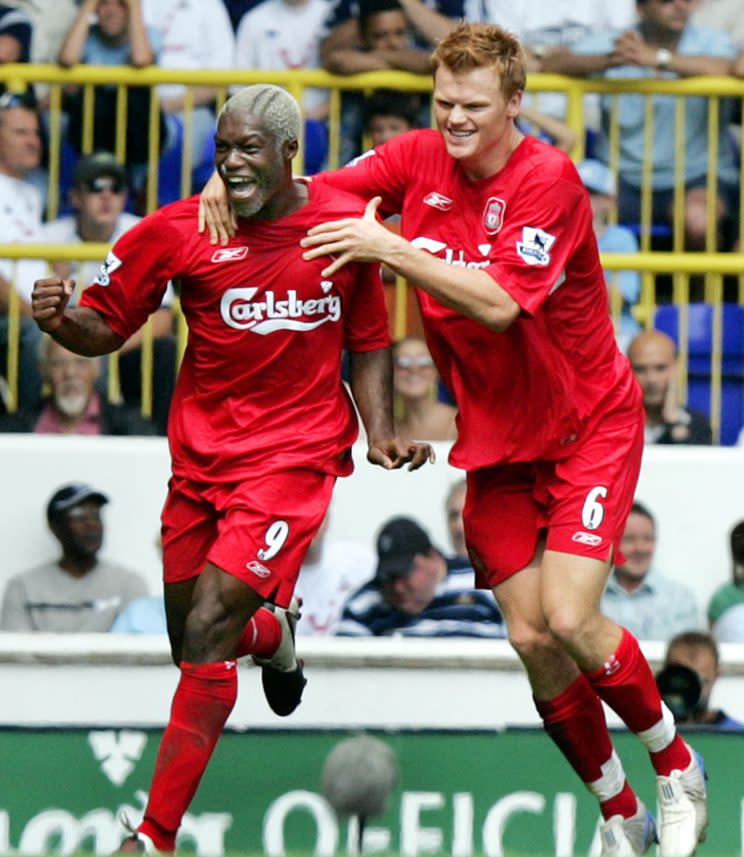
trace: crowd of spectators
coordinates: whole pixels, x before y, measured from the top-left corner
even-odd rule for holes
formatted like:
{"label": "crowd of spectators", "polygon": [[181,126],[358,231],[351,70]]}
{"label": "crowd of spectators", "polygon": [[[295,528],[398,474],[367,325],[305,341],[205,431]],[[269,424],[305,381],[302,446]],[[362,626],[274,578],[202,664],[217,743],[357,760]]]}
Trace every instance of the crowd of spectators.
{"label": "crowd of spectators", "polygon": [[[375,549],[350,538],[329,538],[330,511],[306,554],[295,590],[302,606],[296,633],[302,636],[454,636],[504,638],[504,620],[490,590],[477,590],[462,523],[467,483],[463,478],[449,485],[441,505],[449,541],[446,549],[435,544],[418,518],[396,516],[384,521],[375,535]],[[61,555],[29,571],[17,570],[0,591],[0,630],[107,631],[134,634],[166,634],[163,596],[148,594],[140,576],[100,558],[104,534],[103,508],[110,498],[85,483],[69,483],[56,490],[45,507],[48,526],[60,546]],[[673,569],[660,568],[656,557],[658,538],[656,519],[648,507],[636,499],[628,518],[620,546],[621,556],[610,574],[602,600],[602,612],[643,640],[656,640],[678,645],[685,657],[665,660],[698,671],[702,687],[672,671],[669,693],[680,683],[706,703],[718,672],[717,643],[744,642],[744,520],[730,530],[731,582],[717,588],[706,606],[690,588],[675,580]],[[85,386],[89,392],[94,383],[93,359],[77,357],[46,337],[45,346],[50,360],[79,361],[79,373],[92,375]],[[64,424],[66,403],[56,392],[38,422]],[[104,405],[102,418],[110,424],[110,433],[123,432],[138,413],[108,413]],[[88,408],[86,433],[99,433],[91,421],[100,414]],[[70,386],[66,399],[85,399]],[[700,669],[693,661],[702,647]],[[65,373],[74,385],[74,373],[68,368]]]}
{"label": "crowd of spectators", "polygon": [[[8,0],[0,5],[0,61],[145,67],[155,65],[168,70],[260,69],[269,72],[299,69],[324,69],[343,76],[365,71],[395,70],[427,74],[430,49],[459,19],[496,23],[515,33],[526,47],[529,71],[629,80],[729,74],[744,76],[744,35],[734,0],[622,0],[541,4],[496,0]],[[73,167],[62,165],[62,214],[75,216],[41,228],[46,215],[48,87],[38,86],[0,102],[0,220],[10,241],[113,241],[145,205],[151,130],[158,130],[160,204],[181,194],[181,158],[190,152],[192,189],[197,191],[211,168],[217,87],[176,84],[158,85],[159,110],[152,114],[149,86],[127,88],[127,131],[123,132],[115,82],[94,87],[92,146],[95,152],[125,152],[112,205],[123,203],[114,231],[83,229],[84,194]],[[614,98],[585,97],[586,151],[590,157],[578,166],[592,202],[596,238],[603,253],[634,253],[639,247],[644,152],[645,98],[629,94]],[[709,237],[708,214],[715,216],[718,249],[735,249],[739,231],[738,166],[740,159],[736,130],[741,121],[733,99],[721,99],[718,118],[716,200],[707,200],[710,100],[699,95],[684,99],[684,231],[688,249],[703,249]],[[428,95],[387,91],[342,93],[341,162],[394,135],[430,122]],[[28,321],[27,290],[43,263],[13,265],[2,260],[0,272],[0,378],[6,378],[8,292],[19,291],[21,321],[18,404],[28,411],[37,408],[41,391],[37,364],[38,336]],[[653,236],[667,234],[673,222],[675,167],[675,97],[658,95],[652,102],[651,204]],[[560,93],[526,94],[521,127],[571,152],[577,144],[576,133],[564,123],[567,99]],[[174,363],[171,298],[154,319],[157,372],[154,381],[153,421],[162,434],[165,429]],[[631,269],[607,274],[622,350],[652,321],[639,312],[640,275]],[[309,87],[305,92],[305,172],[312,173],[327,165],[329,92]],[[75,162],[92,141],[83,142],[85,101],[82,88],[66,86],[63,93],[63,157]],[[122,394],[129,405],[142,401],[135,377],[139,366],[135,354],[124,361]],[[613,104],[619,121],[619,164],[610,167]],[[90,265],[77,271],[83,285],[91,279]],[[417,333],[415,306],[409,305],[412,333]]]}
{"label": "crowd of spectators", "polygon": [[[540,4],[493,0],[155,0],[10,0],[0,5],[0,62],[55,62],[66,68],[77,64],[190,69],[262,69],[272,71],[321,68],[342,76],[364,71],[399,70],[426,74],[430,49],[458,20],[489,21],[515,32],[527,50],[529,71],[615,79],[666,78],[744,73],[744,41],[735,2],[639,0]],[[644,151],[645,99],[629,94],[618,98],[619,165],[610,168],[612,98],[585,98],[586,147],[591,157],[579,167],[592,201],[597,239],[603,252],[636,252],[640,227]],[[705,247],[708,211],[714,209],[720,249],[733,249],[738,233],[738,147],[734,101],[721,99],[718,119],[716,200],[708,200],[709,99],[700,96],[685,98],[684,227],[688,249]],[[25,163],[7,164],[13,153],[0,153],[0,202],[11,227],[3,232],[11,241],[50,240],[51,234],[39,230],[45,209],[45,131],[48,121],[46,88],[37,86],[39,113],[31,90],[19,101],[0,103],[0,150],[11,133]],[[188,98],[184,84],[159,85],[160,203],[180,195],[183,147],[191,153],[192,189],[197,190],[211,165],[217,87],[191,86]],[[393,135],[429,122],[428,97],[387,91],[366,96],[352,91],[342,93],[341,162],[357,156],[367,142],[376,145]],[[674,96],[658,96],[653,99],[652,233],[663,232],[672,223],[675,173]],[[124,138],[127,209],[143,211],[149,148],[150,88],[135,86],[127,88],[127,132]],[[567,101],[561,93],[526,94],[521,121],[524,128],[571,152],[577,135],[563,123]],[[313,173],[327,164],[329,92],[308,87],[305,93],[305,172]],[[629,269],[607,277],[616,310],[618,340],[624,351],[639,331],[640,276]],[[94,87],[93,150],[112,152],[121,133],[116,84]],[[22,319],[19,404],[34,408],[40,395],[35,334]],[[84,98],[80,87],[64,87],[63,150],[76,160],[83,150]],[[4,345],[8,289],[19,289],[22,317],[28,312],[23,295],[32,274],[3,262],[0,277],[0,349]],[[159,358],[154,420],[162,433],[172,381]],[[66,210],[79,209],[78,187],[71,182],[62,200]],[[91,240],[79,232],[61,240]]]}

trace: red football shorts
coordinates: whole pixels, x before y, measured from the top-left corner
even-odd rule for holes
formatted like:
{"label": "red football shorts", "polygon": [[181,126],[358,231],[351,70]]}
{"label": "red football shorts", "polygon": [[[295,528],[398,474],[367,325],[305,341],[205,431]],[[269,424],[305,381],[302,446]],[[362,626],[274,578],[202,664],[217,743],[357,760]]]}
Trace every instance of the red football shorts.
{"label": "red football shorts", "polygon": [[194,483],[182,477],[172,476],[162,516],[163,563],[165,583],[182,581],[198,575],[208,561],[245,582],[265,599],[283,607],[289,604],[301,566],[310,543],[320,527],[329,505],[336,477],[308,469],[263,473],[240,483],[216,484]]}
{"label": "red football shorts", "polygon": [[547,549],[604,560],[624,561],[619,546],[636,487],[644,444],[643,421],[636,409],[622,409],[592,420],[569,457],[559,461],[511,464],[474,470],[467,474],[467,489],[463,517],[465,533],[479,588],[492,588],[528,565],[535,554],[541,534],[545,532]]}

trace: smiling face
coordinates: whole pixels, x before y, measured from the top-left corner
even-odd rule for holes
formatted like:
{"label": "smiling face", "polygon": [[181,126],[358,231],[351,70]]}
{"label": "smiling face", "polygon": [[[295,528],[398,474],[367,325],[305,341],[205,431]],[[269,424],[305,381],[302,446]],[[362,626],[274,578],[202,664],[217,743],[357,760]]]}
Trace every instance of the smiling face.
{"label": "smiling face", "polygon": [[39,166],[42,152],[40,131],[38,117],[33,110],[18,106],[6,108],[0,112],[0,172],[22,179],[30,171]]}
{"label": "smiling face", "polygon": [[499,71],[493,66],[484,66],[461,72],[456,72],[441,64],[434,74],[434,99],[436,124],[444,139],[448,154],[460,162],[469,176],[475,179],[487,177],[502,167],[514,147],[517,131],[514,124],[521,102],[521,92],[517,92],[508,99],[503,95]]}
{"label": "smiling face", "polygon": [[268,219],[275,216],[276,200],[279,193],[291,186],[291,161],[297,151],[297,141],[292,139],[279,144],[276,135],[267,131],[262,121],[253,114],[229,110],[220,116],[215,141],[215,166],[226,187],[229,200],[238,217]]}
{"label": "smiling face", "polygon": [[645,515],[633,510],[628,517],[619,548],[626,557],[626,562],[617,569],[618,578],[622,579],[632,587],[639,585],[648,573],[652,564],[656,543],[655,523]]}

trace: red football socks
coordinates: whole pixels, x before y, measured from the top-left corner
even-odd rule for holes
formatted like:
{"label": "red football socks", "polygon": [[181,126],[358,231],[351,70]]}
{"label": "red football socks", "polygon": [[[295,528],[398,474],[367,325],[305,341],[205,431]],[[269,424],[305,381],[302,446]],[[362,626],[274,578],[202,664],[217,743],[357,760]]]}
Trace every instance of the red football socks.
{"label": "red football socks", "polygon": [[637,803],[635,794],[626,781],[618,758],[614,753],[600,700],[584,676],[580,675],[573,683],[554,699],[547,701],[535,701],[537,709],[543,720],[546,731],[586,785],[599,800],[602,815],[606,819],[618,814],[628,818],[637,811]]}
{"label": "red football socks", "polygon": [[242,636],[238,644],[237,657],[241,657],[249,654],[266,659],[271,657],[276,651],[281,641],[282,631],[279,621],[274,613],[265,608],[259,608],[246,625]]}
{"label": "red football socks", "polygon": [[657,774],[667,776],[675,769],[684,770],[691,761],[689,749],[676,732],[671,715],[663,704],[652,672],[634,636],[623,628],[623,635],[616,651],[601,668],[586,675],[595,691],[618,715],[630,730],[639,736],[648,749]]}
{"label": "red football socks", "polygon": [[193,797],[237,696],[237,674],[235,661],[202,664],[180,663],[181,678],[173,698],[170,720],[162,738],[157,757],[148,802],[140,831],[151,838],[159,851],[171,852],[175,849],[176,832]]}

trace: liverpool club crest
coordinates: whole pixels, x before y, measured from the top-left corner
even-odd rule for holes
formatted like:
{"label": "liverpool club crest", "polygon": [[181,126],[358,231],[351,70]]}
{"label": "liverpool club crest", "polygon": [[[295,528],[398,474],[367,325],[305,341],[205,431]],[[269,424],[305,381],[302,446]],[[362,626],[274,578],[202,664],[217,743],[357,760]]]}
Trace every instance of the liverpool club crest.
{"label": "liverpool club crest", "polygon": [[493,235],[499,232],[503,226],[506,203],[501,199],[497,197],[490,197],[486,204],[483,217],[484,228],[488,234]]}

